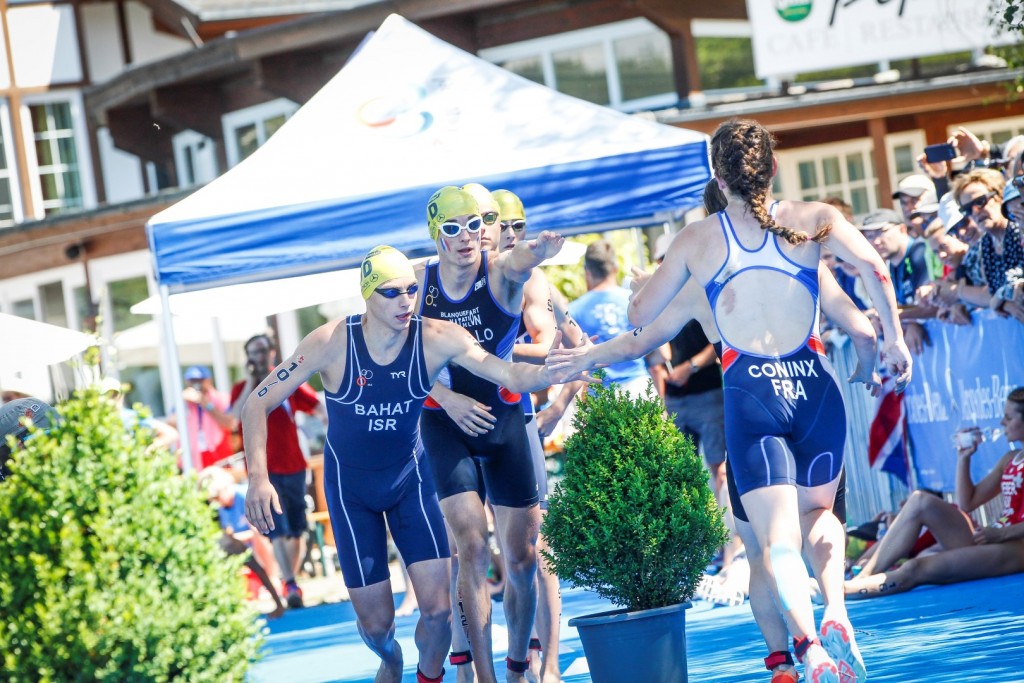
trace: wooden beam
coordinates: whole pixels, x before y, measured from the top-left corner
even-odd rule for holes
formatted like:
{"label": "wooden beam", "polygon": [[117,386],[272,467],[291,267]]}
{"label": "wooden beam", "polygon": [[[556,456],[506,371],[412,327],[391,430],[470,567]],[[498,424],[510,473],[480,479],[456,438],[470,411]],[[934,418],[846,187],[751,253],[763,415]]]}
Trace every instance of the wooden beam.
{"label": "wooden beam", "polygon": [[885,140],[888,131],[885,118],[872,118],[867,121],[868,131],[873,143],[872,154],[877,181],[876,190],[876,204],[880,207],[893,208],[893,201],[891,197],[892,188],[894,184],[890,175]]}
{"label": "wooden beam", "polygon": [[634,18],[642,15],[633,2],[624,2],[620,0],[597,0],[577,1],[565,0],[561,2],[538,3],[524,2],[477,13],[479,48],[492,47],[534,38],[549,36]]}
{"label": "wooden beam", "polygon": [[191,129],[212,138],[222,137],[221,115],[230,109],[225,109],[219,84],[208,84],[196,83],[161,87],[150,93],[150,110],[154,119],[160,122],[174,127],[180,130]]}
{"label": "wooden beam", "polygon": [[168,159],[173,159],[172,137],[181,130],[165,122],[158,122],[147,105],[132,105],[112,110],[108,119],[108,128],[116,147],[139,157],[144,160],[159,163]]}
{"label": "wooden beam", "polygon": [[352,50],[343,51],[291,53],[264,57],[258,60],[254,67],[256,85],[265,92],[277,97],[284,97],[298,103],[303,103],[309,100],[344,64]]}

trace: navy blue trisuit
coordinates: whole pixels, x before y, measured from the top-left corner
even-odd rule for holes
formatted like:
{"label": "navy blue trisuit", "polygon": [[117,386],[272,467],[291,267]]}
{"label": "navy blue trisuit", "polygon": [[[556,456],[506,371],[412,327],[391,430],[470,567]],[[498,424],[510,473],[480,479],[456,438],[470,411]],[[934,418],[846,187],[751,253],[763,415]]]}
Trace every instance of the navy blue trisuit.
{"label": "navy blue trisuit", "polygon": [[775,484],[794,484],[807,487],[822,485],[835,479],[842,467],[846,428],[845,408],[836,377],[818,333],[819,291],[817,268],[806,267],[790,259],[783,250],[776,235],[766,231],[761,246],[749,251],[739,241],[725,211],[717,213],[727,248],[726,260],[716,274],[704,287],[718,326],[717,303],[724,287],[740,273],[756,269],[771,270],[785,274],[803,285],[810,294],[814,305],[812,320],[803,343],[791,353],[778,356],[765,356],[735,349],[719,327],[722,344],[721,359],[723,370],[727,456],[740,494]]}
{"label": "navy blue trisuit", "polygon": [[[497,505],[519,508],[529,507],[538,502],[540,495],[528,440],[520,394],[478,377],[457,365],[450,365],[440,374],[439,381],[457,393],[465,395],[489,407],[496,420],[494,428],[481,436],[466,435],[433,399],[427,398],[421,418],[421,434],[440,499],[473,490]],[[448,296],[440,280],[437,259],[431,259],[426,266],[423,295],[420,312],[423,317],[450,321],[468,330],[486,351],[504,360],[510,360],[520,325],[521,311],[509,312],[493,298],[488,283],[488,251],[483,251],[480,266],[469,292],[459,301]]]}
{"label": "navy blue trisuit", "polygon": [[346,319],[348,337],[345,374],[337,392],[324,392],[329,420],[325,451],[324,484],[327,503],[345,584],[350,588],[368,586],[388,579],[387,529],[391,534],[407,566],[425,560],[451,557],[442,515],[428,468],[422,466],[419,419],[430,385],[423,350],[421,318],[412,316],[406,342],[394,361],[383,367],[370,357],[364,338],[360,314]]}

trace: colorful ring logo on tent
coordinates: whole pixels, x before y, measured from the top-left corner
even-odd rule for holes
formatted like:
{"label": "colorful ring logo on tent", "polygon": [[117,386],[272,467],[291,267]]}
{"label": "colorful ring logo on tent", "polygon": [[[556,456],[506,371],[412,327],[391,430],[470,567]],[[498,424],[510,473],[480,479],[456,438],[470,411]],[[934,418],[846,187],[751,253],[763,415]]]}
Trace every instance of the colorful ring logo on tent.
{"label": "colorful ring logo on tent", "polygon": [[356,109],[356,118],[361,124],[391,137],[410,137],[426,130],[433,122],[433,117],[429,112],[418,109],[425,93],[421,88],[411,88],[403,92],[375,97],[366,101]]}

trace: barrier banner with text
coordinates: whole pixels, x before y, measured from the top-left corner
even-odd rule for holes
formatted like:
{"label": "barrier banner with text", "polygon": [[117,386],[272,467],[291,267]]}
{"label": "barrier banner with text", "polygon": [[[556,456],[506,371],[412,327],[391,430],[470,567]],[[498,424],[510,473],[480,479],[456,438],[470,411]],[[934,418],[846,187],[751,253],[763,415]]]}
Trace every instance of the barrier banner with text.
{"label": "barrier banner with text", "polygon": [[[1012,319],[1003,319],[987,311],[974,313],[974,325],[960,326],[930,321],[925,324],[931,341],[922,354],[914,357],[913,379],[905,392],[904,404],[915,472],[918,486],[948,492],[954,491],[957,456],[952,436],[959,430],[975,426],[985,429],[1000,428],[1006,397],[1011,390],[1024,384],[1024,325]],[[972,477],[976,482],[987,473],[1010,446],[1003,435],[983,442],[972,459]]]}

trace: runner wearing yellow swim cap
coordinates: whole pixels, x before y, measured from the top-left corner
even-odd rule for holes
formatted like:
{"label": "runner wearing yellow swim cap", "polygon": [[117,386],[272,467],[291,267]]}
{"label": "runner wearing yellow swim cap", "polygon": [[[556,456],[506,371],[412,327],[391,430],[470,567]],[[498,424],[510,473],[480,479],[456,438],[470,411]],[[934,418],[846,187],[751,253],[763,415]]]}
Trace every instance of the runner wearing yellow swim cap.
{"label": "runner wearing yellow swim cap", "polygon": [[[458,586],[464,604],[471,651],[453,652],[452,664],[474,663],[479,681],[494,681],[490,620],[491,601],[485,575],[477,569],[488,565],[489,549],[474,542],[478,529],[486,522],[478,491],[485,490],[494,506],[502,549],[508,564],[505,607],[509,631],[508,660],[509,680],[521,681],[526,668],[530,632],[536,608],[536,537],[539,521],[537,481],[532,467],[520,397],[497,384],[470,377],[462,368],[451,366],[446,384],[436,383],[425,403],[420,422],[421,436],[444,513],[460,551]],[[437,244],[438,258],[416,268],[424,291],[420,312],[424,319],[436,318],[454,321],[471,332],[484,350],[509,359],[518,332],[523,300],[523,286],[535,266],[559,251],[564,239],[547,231],[507,252],[481,251],[481,234],[485,222],[480,212],[493,213],[493,225],[497,228],[496,202],[489,196],[473,197],[483,189],[473,184],[462,189],[447,186],[431,195],[427,208],[428,227]]]}
{"label": "runner wearing yellow swim cap", "polygon": [[386,245],[382,245],[373,248],[364,258],[361,264],[360,271],[361,275],[360,284],[361,293],[364,300],[368,300],[376,288],[389,281],[398,278],[415,279],[414,269],[410,261],[398,250]]}

